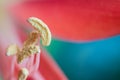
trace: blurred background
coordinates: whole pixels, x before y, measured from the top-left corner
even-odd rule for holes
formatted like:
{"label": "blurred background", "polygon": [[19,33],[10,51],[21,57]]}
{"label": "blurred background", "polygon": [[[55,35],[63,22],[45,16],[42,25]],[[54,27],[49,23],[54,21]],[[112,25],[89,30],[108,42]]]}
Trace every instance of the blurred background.
{"label": "blurred background", "polygon": [[[37,17],[43,20],[49,27],[51,31],[52,35],[52,41],[50,46],[46,47],[42,46],[42,52],[40,58],[40,66],[38,71],[34,74],[29,76],[27,80],[120,80],[120,0],[8,0],[0,0],[0,74],[1,80],[10,80],[12,79],[9,79],[10,73],[10,65],[12,65],[12,61],[13,61],[12,57],[6,57],[5,54],[6,48],[9,44],[14,43],[21,45],[24,40],[26,40],[26,38],[28,34],[32,29],[32,27],[28,24],[26,20],[30,17],[32,16]],[[17,80],[16,76],[13,80]]]}

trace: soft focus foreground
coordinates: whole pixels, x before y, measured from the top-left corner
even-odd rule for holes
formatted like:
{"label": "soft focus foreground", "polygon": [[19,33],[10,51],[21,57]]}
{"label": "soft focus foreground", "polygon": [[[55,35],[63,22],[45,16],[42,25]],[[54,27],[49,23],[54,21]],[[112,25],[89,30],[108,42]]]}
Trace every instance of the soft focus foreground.
{"label": "soft focus foreground", "polygon": [[[16,24],[14,20],[13,20],[15,16],[11,16],[11,13],[10,13],[8,8],[14,5],[16,5],[20,4],[19,2],[15,1],[12,2],[12,0],[10,3],[6,1],[1,1],[0,3],[2,4],[0,10],[1,13],[0,18],[0,37],[1,37],[0,41],[0,45],[1,49],[0,50],[1,50],[0,57],[1,61],[0,59],[1,66],[0,64],[0,75],[2,76],[0,76],[2,80],[17,80],[18,78],[18,72],[19,66],[20,65],[16,64],[16,60],[15,56],[13,56],[9,57],[5,55],[6,53],[7,47],[11,44],[16,44],[21,47],[23,43],[23,42],[26,38],[27,36],[27,32],[24,31],[24,29],[18,30],[16,30],[20,28],[16,28],[21,25]],[[60,80],[62,79],[67,80],[67,79],[62,72],[51,58],[44,52],[44,53],[42,52],[41,58],[44,65],[43,65],[40,67],[44,66],[43,67],[41,72],[40,71],[39,70],[34,72],[34,73],[32,72],[29,76],[27,80],[47,80],[45,79],[53,80],[55,79]],[[41,76],[41,73],[42,72],[45,72],[46,75],[47,73],[47,76],[46,76],[42,74]],[[32,69],[34,70],[34,65],[30,66],[33,67]],[[48,75],[48,74],[52,73],[52,75]],[[35,55],[37,56],[35,57],[41,57],[39,56]],[[23,36],[20,35],[23,34]],[[21,31],[20,33],[18,32]],[[11,74],[14,73],[16,74]],[[30,60],[29,62],[31,62]],[[27,21],[27,18],[26,19]],[[46,69],[46,72],[45,71]]]}
{"label": "soft focus foreground", "polygon": [[[0,27],[0,38],[1,36],[0,43],[1,49],[0,60],[1,66],[0,64],[1,75],[4,79],[5,80],[9,80],[10,73],[11,69],[10,67],[12,63],[12,57],[7,57],[4,55],[6,46],[7,46],[12,43],[15,43],[21,46],[21,44],[26,38],[26,34],[31,30],[30,25],[26,23],[26,19],[29,17],[34,16],[39,18],[43,20],[49,27],[52,32],[53,36],[52,42],[50,46],[48,47],[42,47],[41,59],[40,64],[39,71],[29,76],[28,80],[66,80],[66,76],[67,76],[69,80],[119,80],[120,78],[120,67],[119,69],[120,63],[120,46],[119,48],[120,42],[120,1],[118,0],[79,0],[73,1],[75,0],[28,0],[23,2],[19,2],[15,1],[17,4],[8,5],[11,7],[9,7],[3,6],[1,10],[2,14],[0,20],[1,20]],[[16,80],[16,75],[14,75],[13,79]],[[50,55],[46,54],[49,53]]]}

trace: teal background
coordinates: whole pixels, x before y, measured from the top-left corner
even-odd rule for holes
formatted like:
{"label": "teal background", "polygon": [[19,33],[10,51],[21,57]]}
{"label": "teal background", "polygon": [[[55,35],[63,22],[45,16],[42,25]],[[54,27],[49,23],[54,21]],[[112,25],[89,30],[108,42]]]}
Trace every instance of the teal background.
{"label": "teal background", "polygon": [[53,38],[50,46],[45,48],[48,52],[53,58],[64,72],[70,80],[120,80],[120,35],[118,35],[116,36],[104,39],[92,41],[86,42],[72,42],[55,39]]}

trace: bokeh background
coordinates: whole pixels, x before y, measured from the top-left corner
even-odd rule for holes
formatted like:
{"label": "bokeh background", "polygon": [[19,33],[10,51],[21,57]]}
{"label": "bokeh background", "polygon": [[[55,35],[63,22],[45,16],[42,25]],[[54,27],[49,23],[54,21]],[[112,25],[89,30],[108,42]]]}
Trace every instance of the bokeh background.
{"label": "bokeh background", "polygon": [[25,20],[32,16],[37,17],[43,20],[49,27],[51,31],[52,35],[52,41],[50,46],[46,47],[42,46],[42,52],[41,54],[39,71],[36,74],[41,77],[35,78],[35,76],[34,75],[29,77],[28,80],[120,80],[120,0],[8,0],[10,1],[5,0],[1,0],[0,3],[0,43],[1,51],[0,56],[1,54],[0,61],[0,72],[2,80],[6,80],[5,77],[9,76],[9,64],[10,66],[12,60],[5,56],[5,49],[8,45],[9,44],[14,42],[20,44],[26,39],[28,32],[32,30],[32,27]]}

